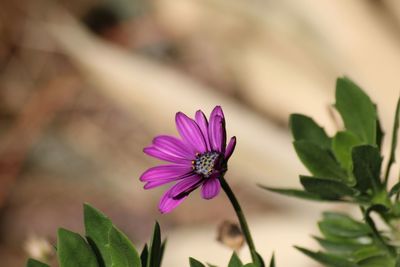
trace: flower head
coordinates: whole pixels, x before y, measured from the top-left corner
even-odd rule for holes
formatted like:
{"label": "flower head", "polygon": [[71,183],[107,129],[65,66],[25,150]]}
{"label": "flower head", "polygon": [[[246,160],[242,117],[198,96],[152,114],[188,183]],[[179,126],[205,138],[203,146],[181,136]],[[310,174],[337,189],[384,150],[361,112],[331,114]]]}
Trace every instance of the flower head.
{"label": "flower head", "polygon": [[227,147],[226,140],[225,120],[223,112],[220,106],[216,106],[213,110],[208,121],[201,109],[197,111],[193,120],[181,112],[177,112],[175,120],[177,129],[181,137],[180,139],[172,136],[161,135],[154,138],[152,144],[144,149],[145,154],[172,163],[167,165],[160,165],[149,169],[141,175],[140,180],[146,183],[143,188],[149,189],[164,185],[168,183],[174,183],[174,185],[167,190],[162,197],[159,204],[159,209],[163,214],[171,211],[176,207],[193,191],[201,186],[201,196],[205,199],[211,199],[218,195],[221,188],[219,177],[223,176],[227,170],[227,162],[234,150],[236,143],[236,138],[232,137]]}

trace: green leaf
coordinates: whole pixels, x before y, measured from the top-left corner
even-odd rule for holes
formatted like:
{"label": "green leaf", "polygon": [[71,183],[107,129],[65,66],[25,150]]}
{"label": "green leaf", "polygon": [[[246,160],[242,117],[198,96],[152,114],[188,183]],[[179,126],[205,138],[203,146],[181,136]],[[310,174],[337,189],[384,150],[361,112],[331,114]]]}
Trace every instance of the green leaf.
{"label": "green leaf", "polygon": [[142,250],[140,257],[142,266],[145,267],[147,266],[149,259],[148,255],[149,255],[148,247],[147,244],[145,244]]}
{"label": "green leaf", "polygon": [[377,119],[377,134],[376,132],[377,140],[377,144],[380,150],[381,150],[383,140],[384,136],[384,133],[381,126],[381,123],[378,117]]}
{"label": "green leaf", "polygon": [[207,267],[199,261],[195,259],[190,257],[189,259],[190,267]]}
{"label": "green leaf", "polygon": [[26,267],[48,267],[50,266],[46,264],[41,262],[34,259],[29,259],[27,263]]}
{"label": "green leaf", "polygon": [[356,195],[357,192],[343,183],[333,180],[324,179],[313,177],[304,176],[300,176],[300,181],[304,188],[307,192],[319,195],[322,199],[335,200],[339,199],[344,196],[351,196]]}
{"label": "green leaf", "polygon": [[84,220],[86,235],[90,244],[94,247],[96,254],[101,255],[102,261],[98,262],[100,266],[111,266],[112,264],[110,252],[109,235],[112,229],[113,225],[110,219],[101,212],[88,204],[84,204]]}
{"label": "green leaf", "polygon": [[371,230],[368,225],[357,221],[345,214],[330,212],[324,212],[323,216],[323,220],[319,224],[319,228],[321,232],[326,237],[331,238],[329,237],[335,238],[339,237],[348,238],[355,238],[367,236],[371,234]]}
{"label": "green leaf", "polygon": [[335,240],[325,239],[317,237],[313,238],[326,250],[331,253],[335,254],[348,256],[354,252],[360,249],[365,247],[372,246],[371,243],[372,243],[372,239],[366,237],[365,236],[361,243],[360,240],[356,239],[339,238],[335,238]]}
{"label": "green leaf", "polygon": [[324,129],[317,124],[315,122],[312,118],[299,114],[292,114],[289,119],[289,123],[294,139],[298,141],[302,140],[311,142],[321,147],[322,148],[329,149],[331,145],[331,141],[325,132]]}
{"label": "green leaf", "polygon": [[273,253],[270,261],[269,267],[275,267],[275,256]]}
{"label": "green leaf", "polygon": [[159,222],[156,222],[154,228],[151,244],[149,250],[150,251],[149,258],[149,263],[148,267],[158,267],[160,266],[161,258],[161,236],[160,227],[158,223]]}
{"label": "green leaf", "polygon": [[340,167],[339,163],[335,160],[330,151],[323,149],[317,145],[311,142],[307,141],[295,141],[294,144],[295,149],[300,159],[307,168],[313,175],[321,178],[334,179],[342,181],[347,181],[347,176],[344,170]]}
{"label": "green leaf", "polygon": [[360,138],[364,142],[368,144],[375,145],[377,144],[377,139],[376,135],[377,131],[377,116],[375,106],[370,99],[368,95],[363,92],[363,90],[348,78],[338,78],[336,86],[336,102],[335,106],[341,115],[346,129],[352,132]]}
{"label": "green leaf", "polygon": [[380,256],[384,256],[386,253],[387,252],[382,250],[382,249],[375,246],[369,246],[361,248],[359,250],[355,251],[352,254],[352,259],[353,257],[354,261],[359,262],[365,260],[369,258]]}
{"label": "green leaf", "polygon": [[253,263],[247,263],[249,264],[246,264],[242,267],[258,267]]}
{"label": "green leaf", "polygon": [[351,152],[353,147],[362,144],[362,141],[355,135],[352,132],[348,131],[344,131],[342,132],[338,132],[333,139],[332,144],[332,149],[334,154],[336,158],[340,163],[343,168],[350,172],[352,168],[352,163]]}
{"label": "green leaf", "polygon": [[345,258],[339,256],[321,252],[314,252],[304,248],[298,247],[294,247],[306,255],[318,262],[324,265],[331,267],[358,267],[358,265],[354,263],[353,263]]}
{"label": "green leaf", "polygon": [[379,191],[382,186],[380,179],[380,172],[382,159],[378,148],[373,146],[367,145],[353,147],[352,151],[353,169],[353,174],[357,181],[357,188],[364,192],[372,188],[375,192]]}
{"label": "green leaf", "polygon": [[389,197],[390,197],[398,193],[399,191],[400,193],[400,182],[397,182],[391,189],[389,193]]}
{"label": "green leaf", "polygon": [[235,252],[234,251],[231,257],[229,262],[228,267],[242,267],[243,265],[241,261]]}
{"label": "green leaf", "polygon": [[119,267],[119,266],[128,267],[141,267],[141,262],[138,253],[128,238],[120,231],[117,228],[113,227],[109,233],[110,247],[110,253],[112,262],[112,266]]}
{"label": "green leaf", "polygon": [[58,232],[57,251],[59,263],[60,267],[98,267],[96,257],[94,253],[91,248],[79,234],[69,231],[65,229],[59,229]]}
{"label": "green leaf", "polygon": [[396,264],[394,259],[388,256],[378,256],[376,257],[372,257],[362,261],[358,262],[358,265],[361,267],[384,267],[389,266],[387,267],[393,266]]}
{"label": "green leaf", "polygon": [[317,201],[323,201],[324,199],[320,196],[316,194],[301,190],[293,189],[274,188],[261,185],[258,185],[262,188],[269,191],[292,197],[301,198],[301,199]]}
{"label": "green leaf", "polygon": [[397,102],[395,117],[393,126],[392,137],[391,147],[389,160],[388,163],[386,170],[385,177],[385,183],[387,182],[392,164],[395,163],[396,159],[395,158],[395,152],[397,145],[398,131],[399,127],[400,107],[400,97]]}
{"label": "green leaf", "polygon": [[210,267],[218,267],[218,266],[208,263],[207,262],[207,266]]}
{"label": "green leaf", "polygon": [[160,257],[160,267],[162,264],[162,262],[164,255],[167,242],[167,239],[166,239],[162,242],[161,246]]}

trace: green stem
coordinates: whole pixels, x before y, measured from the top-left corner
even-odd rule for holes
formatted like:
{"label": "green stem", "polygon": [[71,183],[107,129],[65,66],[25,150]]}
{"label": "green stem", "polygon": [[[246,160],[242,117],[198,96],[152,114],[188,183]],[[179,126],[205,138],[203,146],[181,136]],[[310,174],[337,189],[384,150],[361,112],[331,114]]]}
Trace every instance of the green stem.
{"label": "green stem", "polygon": [[220,181],[222,188],[226,194],[230,201],[235,211],[237,216],[243,233],[249,248],[253,263],[254,263],[258,266],[262,266],[258,255],[256,251],[254,243],[248,226],[246,219],[239,203],[230,187],[224,178],[225,177],[220,177]]}

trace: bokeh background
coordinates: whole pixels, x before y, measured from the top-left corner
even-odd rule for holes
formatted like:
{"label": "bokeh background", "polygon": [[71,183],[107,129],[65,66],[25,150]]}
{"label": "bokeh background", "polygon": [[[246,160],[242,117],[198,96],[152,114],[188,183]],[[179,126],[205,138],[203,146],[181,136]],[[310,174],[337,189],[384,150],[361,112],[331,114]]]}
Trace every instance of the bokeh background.
{"label": "bokeh background", "polygon": [[[142,148],[151,142],[153,136],[162,133],[175,134],[174,115],[177,110],[192,114],[199,108],[209,113],[217,103],[223,106],[227,120],[228,135],[237,135],[239,145],[231,160],[227,177],[243,206],[260,252],[268,258],[275,250],[278,266],[317,266],[291,247],[295,244],[317,248],[310,235],[318,233],[315,224],[322,209],[350,209],[337,205],[322,205],[278,196],[258,188],[257,183],[273,186],[298,187],[298,174],[307,172],[296,159],[287,125],[288,114],[295,112],[311,115],[331,134],[342,126],[333,108],[335,79],[345,74],[360,84],[377,104],[385,132],[390,133],[394,110],[400,87],[400,2],[393,0],[314,1],[310,0],[160,0],[156,1],[122,0],[29,0],[1,0],[0,8],[0,265],[6,267],[23,266],[27,256],[38,257],[55,243],[55,234],[59,226],[83,233],[82,203],[88,202],[106,213],[140,248],[149,237],[154,220],[158,220],[169,241],[163,266],[172,267],[187,266],[189,256],[224,267],[232,251],[216,240],[218,225],[225,220],[236,221],[233,212],[224,195],[209,201],[202,200],[197,191],[170,215],[160,215],[156,208],[163,188],[145,192],[138,178],[140,173],[157,162],[142,154]],[[244,247],[239,254],[248,260],[248,252]],[[384,146],[387,152],[390,137],[387,133]],[[46,258],[54,264],[54,255]]]}

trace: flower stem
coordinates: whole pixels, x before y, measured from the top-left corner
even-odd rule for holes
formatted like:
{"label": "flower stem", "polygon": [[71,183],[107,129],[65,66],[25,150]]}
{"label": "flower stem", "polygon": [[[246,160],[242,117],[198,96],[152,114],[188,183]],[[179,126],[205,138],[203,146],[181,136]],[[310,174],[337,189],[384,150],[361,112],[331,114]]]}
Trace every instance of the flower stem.
{"label": "flower stem", "polygon": [[254,243],[247,223],[246,219],[239,203],[230,187],[224,178],[225,177],[221,177],[219,178],[222,188],[226,194],[230,201],[235,211],[237,216],[243,233],[249,248],[251,256],[253,263],[257,265],[257,266],[261,266],[261,260],[258,255],[256,251]]}

